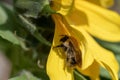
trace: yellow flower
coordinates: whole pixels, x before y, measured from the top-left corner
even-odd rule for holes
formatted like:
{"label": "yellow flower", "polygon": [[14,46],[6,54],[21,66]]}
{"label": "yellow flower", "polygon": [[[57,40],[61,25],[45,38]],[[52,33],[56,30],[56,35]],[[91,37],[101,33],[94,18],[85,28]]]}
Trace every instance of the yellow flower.
{"label": "yellow flower", "polygon": [[111,7],[112,5],[113,7],[114,1],[115,0],[88,0],[88,1],[100,6],[107,8]]}
{"label": "yellow flower", "polygon": [[[53,9],[57,11],[60,14],[53,14],[52,16],[55,22],[55,32],[52,46],[48,57],[47,66],[47,72],[50,78],[50,80],[74,80],[73,73],[73,68],[68,69],[68,67],[66,64],[66,57],[61,57],[61,54],[65,55],[65,51],[61,52],[60,48],[53,48],[56,46],[62,43],[60,42],[61,36],[59,35],[66,35],[74,37],[76,39],[79,46],[78,46],[80,50],[82,55],[78,57],[82,57],[82,61],[80,63],[82,64],[81,67],[77,66],[76,67],[81,73],[88,76],[93,80],[99,80],[99,70],[100,66],[101,66],[108,70],[113,80],[118,80],[118,64],[112,52],[109,51],[103,48],[93,39],[91,35],[92,35],[103,40],[109,41],[113,42],[120,41],[120,25],[119,20],[120,22],[120,16],[114,12],[111,11],[99,6],[92,3],[91,2],[95,0],[53,0],[53,4],[52,5]],[[98,0],[101,1],[103,0]]]}

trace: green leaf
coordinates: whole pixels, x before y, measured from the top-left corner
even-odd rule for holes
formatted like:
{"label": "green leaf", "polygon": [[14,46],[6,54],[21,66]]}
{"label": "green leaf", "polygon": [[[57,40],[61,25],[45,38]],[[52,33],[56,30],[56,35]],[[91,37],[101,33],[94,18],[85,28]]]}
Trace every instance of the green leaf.
{"label": "green leaf", "polygon": [[19,15],[19,17],[21,20],[24,27],[32,34],[37,30],[35,25],[34,25],[31,23],[25,18],[21,15]]}
{"label": "green leaf", "polygon": [[21,73],[22,74],[18,76],[13,78],[7,80],[42,80],[38,78],[33,75],[29,72],[28,71],[24,71]]}
{"label": "green leaf", "polygon": [[1,6],[0,4],[0,25],[5,23],[7,21],[8,17],[6,13],[2,7]]}
{"label": "green leaf", "polygon": [[[13,15],[10,15],[9,13],[11,13],[12,14],[12,11],[6,7],[6,4],[2,4],[1,6],[2,6],[5,11],[4,13],[5,13],[4,15],[2,15],[3,17],[5,14],[8,14],[8,18],[9,20],[7,20],[5,24],[0,25],[0,35],[2,38],[5,39],[13,43],[13,44],[19,44],[19,41],[13,32],[12,32],[12,26],[14,25],[11,23],[12,19],[9,18]],[[11,6],[10,6],[11,7]],[[0,15],[1,16],[1,15]],[[0,19],[1,19],[1,18]]]}
{"label": "green leaf", "polygon": [[[0,8],[1,6],[5,12],[6,15],[7,13],[7,18],[8,18],[6,22],[6,23],[0,25],[0,37],[14,44],[20,45],[24,50],[27,50],[26,46],[23,40],[20,40],[20,36],[19,38],[16,33],[18,29],[19,24],[18,24],[16,19],[15,18],[15,14],[13,10],[13,7],[12,6],[1,2],[0,4]],[[0,18],[1,20],[1,16]]]}
{"label": "green leaf", "polygon": [[88,80],[76,70],[74,70],[74,76],[75,80]]}
{"label": "green leaf", "polygon": [[5,31],[0,29],[0,35],[2,38],[7,40],[13,43],[14,44],[19,44],[19,41],[15,35],[10,31]]}
{"label": "green leaf", "polygon": [[105,79],[106,80],[111,79],[111,77],[108,71],[105,69],[101,67],[100,68],[100,73],[101,79]]}
{"label": "green leaf", "polygon": [[24,16],[29,17],[37,18],[37,17],[44,7],[44,6],[49,4],[49,1],[47,0],[16,0],[15,5],[17,11],[21,13],[23,13]]}
{"label": "green leaf", "polygon": [[40,42],[45,44],[49,46],[51,46],[51,43],[46,40],[41,34],[38,34],[40,33],[36,31],[33,35],[35,36],[33,37],[36,37]]}
{"label": "green leaf", "polygon": [[34,37],[42,43],[43,43],[49,46],[52,44],[46,40],[37,30],[35,25],[31,23],[21,15],[19,15],[19,16],[23,23],[23,25]]}

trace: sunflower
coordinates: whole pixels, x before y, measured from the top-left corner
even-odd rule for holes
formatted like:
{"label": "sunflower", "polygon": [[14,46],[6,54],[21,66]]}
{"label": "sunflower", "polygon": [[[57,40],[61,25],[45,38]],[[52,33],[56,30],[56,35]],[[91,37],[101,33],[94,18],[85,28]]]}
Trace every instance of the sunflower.
{"label": "sunflower", "polygon": [[[50,78],[50,80],[74,80],[73,71],[75,68],[81,73],[91,78],[91,80],[99,80],[100,66],[101,66],[107,70],[110,74],[113,80],[118,80],[118,71],[119,67],[114,55],[113,54],[112,52],[107,50],[102,47],[94,40],[92,36],[93,36],[100,39],[112,42],[116,42],[120,41],[120,25],[119,20],[120,22],[120,16],[116,13],[105,8],[107,5],[100,0],[97,0],[100,2],[98,2],[95,0],[53,0],[52,3],[52,8],[59,14],[52,14],[52,18],[54,19],[55,23],[55,30],[54,37],[52,45],[49,56],[48,55],[47,68],[47,72]],[[80,62],[81,66],[76,65],[74,68],[70,67],[65,64],[67,64],[66,59],[65,53],[64,49],[62,52],[61,48],[53,48],[56,46],[63,43],[63,42],[59,41],[61,40],[61,35],[66,35],[72,37],[77,41],[72,43],[74,44],[77,43],[78,45],[79,46],[74,46],[75,50],[78,47],[81,53],[81,56],[78,56],[82,59]],[[113,4],[112,0],[107,0],[105,1],[109,1],[109,5],[107,2],[108,6],[109,6]],[[104,7],[102,6],[103,4],[104,6]]]}

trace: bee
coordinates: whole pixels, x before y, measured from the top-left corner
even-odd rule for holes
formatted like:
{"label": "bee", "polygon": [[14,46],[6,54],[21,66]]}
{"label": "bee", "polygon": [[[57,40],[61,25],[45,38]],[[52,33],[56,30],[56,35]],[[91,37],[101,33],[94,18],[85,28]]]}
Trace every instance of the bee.
{"label": "bee", "polygon": [[64,51],[66,59],[66,63],[68,67],[73,67],[77,66],[81,67],[82,61],[82,57],[81,59],[82,55],[79,47],[79,45],[77,41],[74,37],[65,35],[61,35],[63,36],[60,40],[60,42],[63,42],[61,44],[56,46],[57,47],[63,48],[61,49]]}

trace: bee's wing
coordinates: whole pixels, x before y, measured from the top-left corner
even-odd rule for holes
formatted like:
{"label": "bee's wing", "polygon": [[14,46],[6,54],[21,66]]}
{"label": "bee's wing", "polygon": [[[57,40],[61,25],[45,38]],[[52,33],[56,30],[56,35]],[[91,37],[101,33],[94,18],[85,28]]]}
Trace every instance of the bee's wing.
{"label": "bee's wing", "polygon": [[75,57],[77,63],[80,68],[82,64],[82,55],[80,51],[77,51]]}
{"label": "bee's wing", "polygon": [[79,47],[79,43],[77,41],[74,37],[72,37],[70,38],[73,45],[74,53],[75,58],[78,65],[79,66],[83,65],[82,64],[82,53]]}

